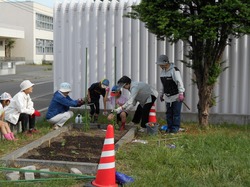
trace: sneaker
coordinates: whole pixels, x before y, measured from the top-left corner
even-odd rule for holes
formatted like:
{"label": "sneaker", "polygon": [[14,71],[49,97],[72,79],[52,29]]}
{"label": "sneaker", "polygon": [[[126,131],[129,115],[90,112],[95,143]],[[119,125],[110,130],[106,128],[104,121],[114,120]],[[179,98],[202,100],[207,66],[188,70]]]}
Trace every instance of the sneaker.
{"label": "sneaker", "polygon": [[141,128],[137,131],[144,133],[142,132],[146,132],[146,129],[144,128]]}
{"label": "sneaker", "polygon": [[59,129],[59,126],[58,125],[54,125],[53,129],[55,130]]}
{"label": "sneaker", "polygon": [[26,136],[32,136],[32,132],[29,131],[31,130],[29,130],[22,133]]}
{"label": "sneaker", "polygon": [[32,133],[38,133],[41,132],[36,129],[30,129],[29,132]]}

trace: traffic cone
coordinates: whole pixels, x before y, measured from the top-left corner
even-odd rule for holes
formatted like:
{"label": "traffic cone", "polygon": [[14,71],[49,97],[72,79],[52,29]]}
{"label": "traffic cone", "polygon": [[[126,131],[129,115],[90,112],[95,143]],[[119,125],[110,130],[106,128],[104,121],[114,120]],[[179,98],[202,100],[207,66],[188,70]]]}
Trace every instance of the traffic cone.
{"label": "traffic cone", "polygon": [[150,110],[149,116],[148,123],[157,123],[156,115],[155,104],[153,104]]}
{"label": "traffic cone", "polygon": [[115,173],[116,173],[115,166],[115,158],[114,139],[114,130],[112,125],[108,125],[105,139],[100,160],[97,171],[96,178],[93,182],[92,180],[92,185],[99,187],[118,187],[118,184],[116,184],[116,180]]}

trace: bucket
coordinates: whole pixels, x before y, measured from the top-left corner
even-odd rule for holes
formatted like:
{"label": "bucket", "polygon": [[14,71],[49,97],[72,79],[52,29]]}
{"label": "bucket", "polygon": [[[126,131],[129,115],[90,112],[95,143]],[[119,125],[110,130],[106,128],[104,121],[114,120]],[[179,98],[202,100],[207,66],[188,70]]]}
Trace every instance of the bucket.
{"label": "bucket", "polygon": [[147,133],[147,134],[152,135],[157,135],[158,134],[158,130],[159,124],[155,123],[146,123]]}

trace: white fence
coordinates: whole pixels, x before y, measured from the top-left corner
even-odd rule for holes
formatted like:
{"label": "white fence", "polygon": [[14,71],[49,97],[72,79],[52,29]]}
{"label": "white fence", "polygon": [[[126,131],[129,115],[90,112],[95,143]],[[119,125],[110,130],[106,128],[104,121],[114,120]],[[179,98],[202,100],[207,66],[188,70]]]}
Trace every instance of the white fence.
{"label": "white fence", "polygon": [[[159,90],[162,85],[159,78],[160,68],[155,65],[156,59],[160,54],[164,54],[168,55],[170,60],[175,62],[175,63],[181,71],[186,91],[186,102],[192,110],[189,110],[183,106],[183,113],[192,114],[197,112],[197,108],[198,98],[196,85],[193,85],[191,80],[193,75],[192,70],[179,61],[185,59],[186,48],[183,42],[179,42],[173,45],[163,41],[157,41],[155,35],[149,33],[142,22],[128,18],[123,17],[124,14],[131,11],[130,5],[137,4],[141,1],[126,0],[118,2],[114,0],[110,1],[106,0],[100,1],[83,0],[78,2],[71,1],[71,2],[56,3],[54,7],[54,90],[57,90],[60,83],[66,81],[73,85],[71,96],[75,98],[86,96],[86,89],[93,83],[99,81],[104,78],[109,78],[112,87],[121,76],[126,75],[137,81],[143,81],[148,83]],[[211,109],[211,113],[225,115],[229,117],[236,116],[244,116],[246,120],[242,123],[249,123],[250,107],[250,102],[248,98],[250,94],[249,74],[250,70],[250,66],[249,62],[250,56],[250,39],[248,35],[242,38],[233,40],[231,47],[227,47],[224,54],[225,65],[230,67],[226,71],[221,74],[218,84],[215,90],[215,96],[217,96],[217,105]],[[165,112],[165,105],[157,100],[157,112]]]}

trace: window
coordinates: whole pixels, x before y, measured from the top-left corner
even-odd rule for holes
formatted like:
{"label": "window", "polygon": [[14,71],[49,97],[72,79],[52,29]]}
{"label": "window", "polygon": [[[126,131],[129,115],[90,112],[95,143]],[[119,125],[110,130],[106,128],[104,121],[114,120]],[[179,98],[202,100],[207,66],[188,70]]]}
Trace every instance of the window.
{"label": "window", "polygon": [[47,16],[42,14],[36,13],[36,27],[37,29],[41,29],[51,31],[53,31],[53,17]]}
{"label": "window", "polygon": [[53,54],[53,40],[52,40],[36,39],[36,54],[46,54],[50,55]]}
{"label": "window", "polygon": [[0,40],[0,46],[3,46],[3,41]]}

